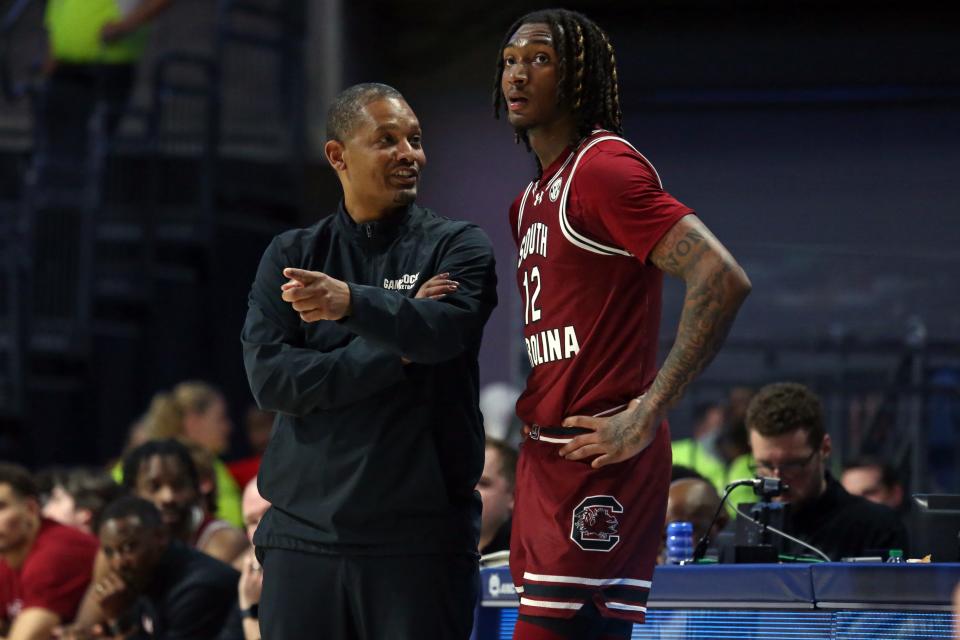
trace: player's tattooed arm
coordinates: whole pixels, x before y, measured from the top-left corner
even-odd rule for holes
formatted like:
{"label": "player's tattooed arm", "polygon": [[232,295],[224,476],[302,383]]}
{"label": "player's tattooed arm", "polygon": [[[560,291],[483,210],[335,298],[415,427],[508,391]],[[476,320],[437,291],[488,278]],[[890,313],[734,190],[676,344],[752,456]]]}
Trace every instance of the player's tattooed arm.
{"label": "player's tattooed arm", "polygon": [[649,403],[664,412],[678,402],[688,385],[713,359],[720,349],[728,334],[738,310],[750,291],[751,283],[743,270],[728,251],[696,216],[688,215],[676,223],[654,248],[650,255],[651,262],[668,274],[683,280],[687,288],[675,342],[646,396]]}
{"label": "player's tattooed arm", "polygon": [[687,386],[709,363],[719,350],[730,329],[738,309],[752,287],[746,275],[726,249],[694,215],[683,218],[664,236],[651,253],[650,260],[666,273],[684,280],[686,287],[685,301],[675,342],[654,382],[644,395],[630,403],[624,411],[608,417],[570,416],[563,421],[563,426],[584,428],[589,431],[574,438],[559,450],[560,455],[571,460],[593,458],[591,465],[596,468],[625,460],[638,454],[650,445],[667,410],[679,400]]}

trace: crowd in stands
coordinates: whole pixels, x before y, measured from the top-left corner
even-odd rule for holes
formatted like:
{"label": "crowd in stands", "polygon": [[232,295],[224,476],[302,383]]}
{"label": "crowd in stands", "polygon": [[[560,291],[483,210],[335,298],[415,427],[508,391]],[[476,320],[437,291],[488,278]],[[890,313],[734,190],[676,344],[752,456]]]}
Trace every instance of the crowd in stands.
{"label": "crowd in stands", "polygon": [[[226,453],[232,427],[224,398],[215,388],[200,382],[186,382],[156,396],[133,427],[122,459],[104,468],[52,468],[33,474],[16,465],[0,462],[0,636],[12,640],[56,637],[76,640],[102,637],[259,639],[257,615],[263,574],[250,541],[269,504],[256,490],[256,469],[272,428],[270,415],[252,408],[246,418],[253,454],[228,466],[219,458]],[[839,481],[830,472],[831,437],[824,431],[822,408],[816,396],[802,385],[775,383],[754,394],[737,388],[726,402],[697,406],[691,425],[692,438],[674,441],[674,465],[665,522],[691,521],[696,541],[706,536],[712,552],[739,513],[719,507],[728,482],[757,475],[778,477],[790,486],[783,498],[795,507],[793,533],[819,547],[834,559],[882,548],[906,548],[904,487],[891,466],[879,458],[862,458],[846,463]],[[509,549],[518,449],[506,440],[487,437],[484,468],[477,487],[483,503],[479,552],[489,559]],[[756,501],[750,490],[728,499],[729,506]]]}
{"label": "crowd in stands", "polygon": [[218,457],[226,452],[232,427],[223,395],[206,383],[186,382],[154,397],[145,413],[131,426],[129,442],[120,460],[103,468],[86,467],[45,469],[34,474],[16,464],[0,463],[0,636],[8,640],[110,638],[259,639],[257,617],[262,572],[249,540],[269,505],[256,491],[256,464],[269,436],[268,415],[253,408],[247,416],[255,456],[241,461],[242,499],[238,480]]}
{"label": "crowd in stands", "polygon": [[[781,479],[785,486],[783,493],[772,500],[789,504],[788,533],[815,547],[833,560],[882,554],[892,549],[908,550],[908,533],[902,509],[903,489],[892,466],[877,459],[852,460],[843,466],[842,485],[831,472],[833,447],[831,437],[825,430],[823,407],[818,397],[802,384],[780,383],[765,386],[756,393],[743,387],[732,390],[727,405],[704,405],[696,409],[692,439],[674,441],[674,473],[667,513],[667,523],[684,519],[693,523],[696,541],[706,535],[715,542],[731,517],[748,517],[739,506],[759,500],[750,486],[732,490],[726,501],[727,512],[712,520],[729,483],[761,476]],[[810,548],[789,544],[786,549],[798,555],[812,555]]]}

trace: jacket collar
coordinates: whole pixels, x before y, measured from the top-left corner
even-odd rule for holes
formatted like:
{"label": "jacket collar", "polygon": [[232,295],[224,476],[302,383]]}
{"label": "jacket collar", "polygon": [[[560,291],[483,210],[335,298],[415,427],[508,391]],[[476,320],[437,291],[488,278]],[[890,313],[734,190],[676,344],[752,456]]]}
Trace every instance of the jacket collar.
{"label": "jacket collar", "polygon": [[380,246],[390,242],[398,236],[409,220],[416,206],[412,204],[396,211],[388,217],[380,220],[363,223],[356,223],[350,216],[345,207],[345,202],[341,198],[336,215],[338,225],[342,230],[362,243],[374,246]]}

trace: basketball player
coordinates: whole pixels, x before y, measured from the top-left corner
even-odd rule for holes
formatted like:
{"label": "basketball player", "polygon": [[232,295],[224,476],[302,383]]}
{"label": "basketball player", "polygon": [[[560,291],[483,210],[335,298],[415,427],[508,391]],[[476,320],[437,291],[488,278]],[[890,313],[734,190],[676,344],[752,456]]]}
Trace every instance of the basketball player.
{"label": "basketball player", "polygon": [[[510,566],[521,601],[515,639],[627,638],[634,622],[642,622],[664,519],[671,460],[666,412],[718,352],[751,285],[732,256],[694,214],[665,191],[652,164],[622,137],[618,82],[613,49],[605,33],[586,17],[566,10],[546,10],[524,16],[509,29],[502,45],[494,93],[495,115],[504,107],[516,134],[536,155],[539,173],[510,208],[510,220],[519,251],[517,278],[524,305],[525,339],[532,371],[516,407],[529,432],[519,459]],[[658,373],[656,363],[663,272],[685,281],[686,295],[675,343]]]}

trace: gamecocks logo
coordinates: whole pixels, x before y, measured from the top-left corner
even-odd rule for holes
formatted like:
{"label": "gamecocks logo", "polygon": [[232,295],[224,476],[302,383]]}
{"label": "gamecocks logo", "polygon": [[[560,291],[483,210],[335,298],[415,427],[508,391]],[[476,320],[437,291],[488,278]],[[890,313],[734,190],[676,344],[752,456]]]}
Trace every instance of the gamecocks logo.
{"label": "gamecocks logo", "polygon": [[624,512],[623,506],[612,496],[591,496],[584,499],[573,511],[572,522],[571,538],[582,550],[609,552],[619,541],[619,521],[616,515]]}
{"label": "gamecocks logo", "polygon": [[562,177],[554,182],[551,186],[549,190],[549,198],[551,202],[556,202],[560,194],[561,185],[562,181]]}

